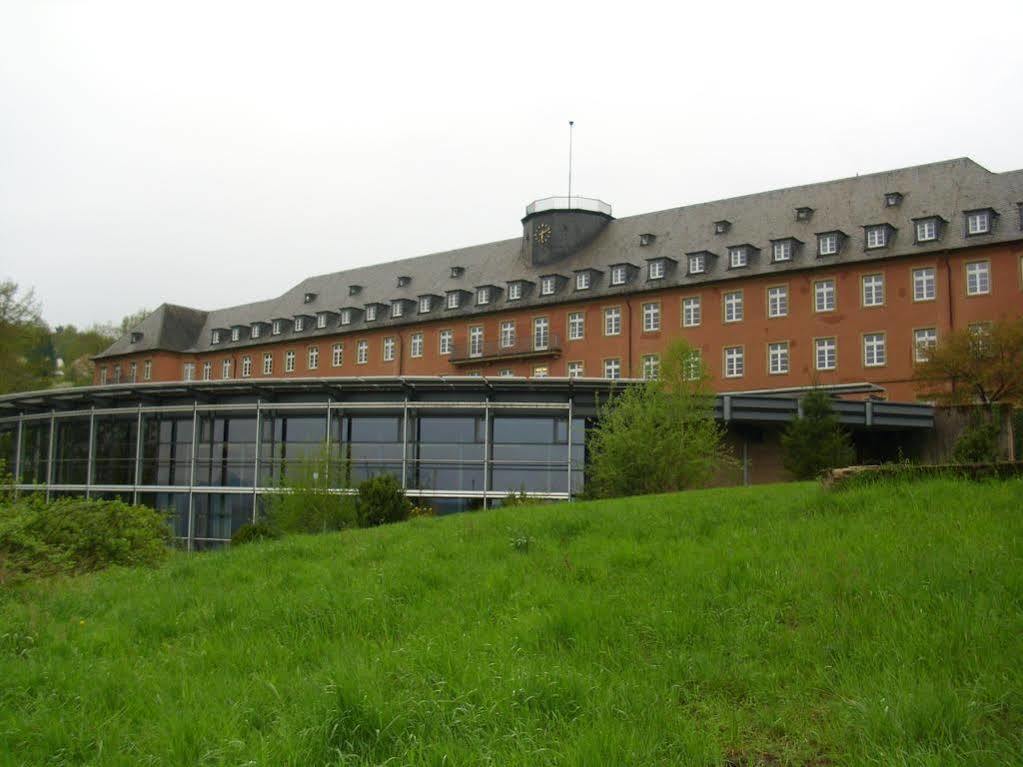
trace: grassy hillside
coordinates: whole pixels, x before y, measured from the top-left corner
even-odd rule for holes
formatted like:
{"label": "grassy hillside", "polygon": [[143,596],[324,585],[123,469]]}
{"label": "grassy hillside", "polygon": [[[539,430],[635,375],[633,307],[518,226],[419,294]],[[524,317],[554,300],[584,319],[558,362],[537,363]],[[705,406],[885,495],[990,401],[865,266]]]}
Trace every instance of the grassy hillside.
{"label": "grassy hillside", "polygon": [[112,572],[0,594],[0,763],[138,765],[486,765],[1021,764],[1023,748],[1023,481],[979,484],[933,481],[828,494],[809,484],[705,491],[669,496],[468,514],[323,537],[300,537],[203,556],[177,556],[162,570]]}

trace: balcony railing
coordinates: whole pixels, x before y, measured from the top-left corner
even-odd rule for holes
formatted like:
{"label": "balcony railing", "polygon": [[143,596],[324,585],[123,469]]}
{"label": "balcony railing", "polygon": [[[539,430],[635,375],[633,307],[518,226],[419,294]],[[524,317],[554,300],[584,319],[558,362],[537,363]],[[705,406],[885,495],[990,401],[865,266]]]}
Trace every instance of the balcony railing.
{"label": "balcony railing", "polygon": [[613,215],[611,205],[598,199],[575,196],[568,197],[560,196],[538,199],[526,206],[526,215],[552,210],[580,210],[599,213],[609,216]]}
{"label": "balcony railing", "polygon": [[531,336],[517,338],[513,344],[508,346],[502,345],[500,339],[495,339],[474,345],[468,340],[455,345],[450,357],[451,364],[464,365],[504,359],[519,359],[560,355],[562,346],[558,335],[549,334],[546,339],[546,344]]}

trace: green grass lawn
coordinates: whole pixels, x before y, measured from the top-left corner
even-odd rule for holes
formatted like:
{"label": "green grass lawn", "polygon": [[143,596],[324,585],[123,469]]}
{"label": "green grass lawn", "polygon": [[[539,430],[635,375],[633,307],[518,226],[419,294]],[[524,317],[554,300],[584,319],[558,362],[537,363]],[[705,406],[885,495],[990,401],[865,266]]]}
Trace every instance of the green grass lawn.
{"label": "green grass lawn", "polygon": [[319,537],[295,537],[202,556],[175,555],[162,570],[124,570],[19,588],[0,595],[0,764],[255,765],[387,764],[392,765],[871,765],[1023,764],[1023,481],[980,484],[938,480],[827,493],[810,484],[791,484],[467,514]]}

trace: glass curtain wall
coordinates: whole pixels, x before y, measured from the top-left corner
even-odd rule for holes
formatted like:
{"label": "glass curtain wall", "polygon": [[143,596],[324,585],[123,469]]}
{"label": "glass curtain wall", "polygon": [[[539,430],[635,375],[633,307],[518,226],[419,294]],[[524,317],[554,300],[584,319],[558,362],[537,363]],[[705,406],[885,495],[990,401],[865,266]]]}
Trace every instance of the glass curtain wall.
{"label": "glass curtain wall", "polygon": [[95,417],[94,426],[93,471],[92,483],[102,485],[134,485],[135,477],[137,415],[99,415]]}

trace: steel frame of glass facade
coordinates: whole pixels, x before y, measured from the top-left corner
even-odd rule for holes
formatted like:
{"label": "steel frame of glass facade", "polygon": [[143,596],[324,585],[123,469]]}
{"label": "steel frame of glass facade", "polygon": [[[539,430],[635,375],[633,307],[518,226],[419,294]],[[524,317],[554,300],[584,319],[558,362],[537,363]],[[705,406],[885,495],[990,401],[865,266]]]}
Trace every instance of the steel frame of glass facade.
{"label": "steel frame of glass facade", "polygon": [[[21,491],[120,499],[168,510],[176,538],[189,550],[223,544],[240,525],[258,518],[265,495],[278,492],[282,477],[294,467],[327,471],[322,483],[335,493],[350,493],[363,479],[385,472],[396,476],[411,499],[434,505],[439,512],[488,507],[521,492],[544,499],[570,499],[582,489],[585,460],[585,429],[610,391],[630,382],[589,379],[493,379],[463,378],[287,380],[253,384],[235,381],[83,387],[0,397],[0,452]],[[843,422],[859,427],[918,428],[933,425],[933,412],[928,406],[863,401],[835,403]],[[720,395],[715,408],[721,421],[775,424],[798,416],[798,396]]]}

